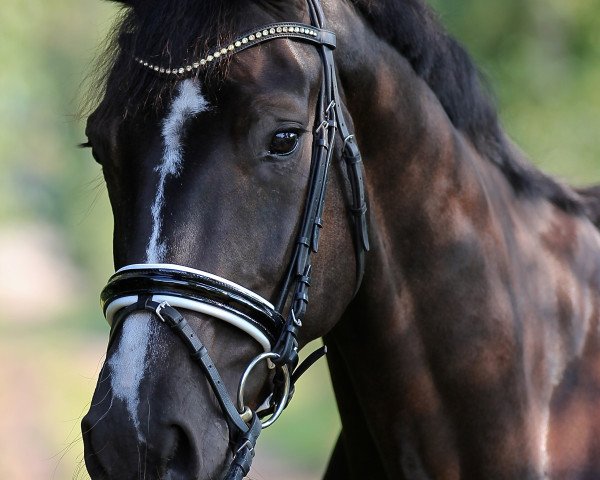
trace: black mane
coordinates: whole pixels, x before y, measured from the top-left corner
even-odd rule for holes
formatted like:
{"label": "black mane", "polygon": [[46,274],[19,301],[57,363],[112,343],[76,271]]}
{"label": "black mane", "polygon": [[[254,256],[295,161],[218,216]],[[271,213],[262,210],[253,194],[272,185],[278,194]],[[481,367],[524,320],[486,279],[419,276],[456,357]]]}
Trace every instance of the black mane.
{"label": "black mane", "polygon": [[[500,125],[496,109],[481,81],[478,70],[464,48],[444,30],[432,9],[422,0],[350,0],[370,23],[373,29],[409,61],[416,73],[426,81],[439,100],[453,124],[467,136],[478,150],[497,165],[510,181],[516,191],[522,194],[547,198],[559,207],[574,213],[581,213],[584,208],[579,196],[573,191],[519,158]],[[235,18],[236,4],[244,0],[127,0],[120,18],[108,40],[108,44],[95,69],[97,78],[93,79],[88,98],[87,107],[97,104],[100,96],[110,99],[103,107],[104,112],[114,115],[116,110],[125,115],[147,104],[160,109],[163,97],[170,94],[174,82],[159,77],[135,63],[132,56],[137,55],[165,66],[184,64],[188,60],[200,57],[206,49],[230,39],[238,30]],[[206,82],[215,77],[215,69],[202,74]]]}
{"label": "black mane", "polygon": [[573,190],[538,170],[534,166],[519,159],[501,127],[495,106],[483,85],[479,72],[465,49],[445,31],[433,10],[422,0],[351,0],[376,32],[398,50],[410,63],[417,74],[426,81],[439,100],[453,124],[470,138],[476,148],[501,169],[517,192],[527,195],[545,197],[561,208],[574,213],[582,213],[584,208],[579,197]]}

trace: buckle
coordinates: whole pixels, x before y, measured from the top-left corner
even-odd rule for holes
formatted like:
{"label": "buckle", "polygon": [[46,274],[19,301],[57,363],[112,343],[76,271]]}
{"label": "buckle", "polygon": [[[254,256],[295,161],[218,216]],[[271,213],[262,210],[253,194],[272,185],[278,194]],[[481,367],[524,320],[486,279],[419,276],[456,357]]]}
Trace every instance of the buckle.
{"label": "buckle", "polygon": [[296,326],[301,327],[302,327],[302,321],[296,317],[294,310],[292,308],[291,312],[291,316],[293,321]]}
{"label": "buckle", "polygon": [[335,100],[332,100],[325,110],[325,114],[328,118],[330,112],[336,105]]}
{"label": "buckle", "polygon": [[315,133],[318,133],[322,130],[324,130],[328,128],[329,127],[329,123],[327,120],[323,120],[319,125],[315,131]]}
{"label": "buckle", "polygon": [[343,141],[343,145],[342,150],[345,150],[346,147],[349,141],[355,141],[355,135],[353,134],[349,134],[349,135],[345,137]]}
{"label": "buckle", "polygon": [[156,314],[163,323],[167,323],[167,322],[161,313],[163,309],[169,306],[170,306],[167,301],[163,301],[156,307],[155,312]]}
{"label": "buckle", "polygon": [[236,451],[236,455],[240,453],[243,450],[247,448],[250,451],[248,452],[253,452],[254,450],[254,446],[250,440],[245,440],[245,441]]}

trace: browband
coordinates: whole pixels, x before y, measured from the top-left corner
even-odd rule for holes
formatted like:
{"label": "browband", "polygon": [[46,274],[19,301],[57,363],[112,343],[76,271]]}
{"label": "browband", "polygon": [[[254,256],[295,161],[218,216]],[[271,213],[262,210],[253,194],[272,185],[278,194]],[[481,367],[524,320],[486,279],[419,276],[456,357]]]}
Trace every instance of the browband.
{"label": "browband", "polygon": [[281,22],[269,24],[240,36],[229,44],[217,47],[214,51],[203,58],[186,65],[173,67],[154,64],[149,60],[137,56],[133,57],[139,64],[161,74],[177,76],[187,74],[213,62],[242,51],[269,40],[280,38],[288,38],[305,41],[321,46],[325,46],[334,50],[336,46],[336,37],[334,32],[301,23],[289,22]]}

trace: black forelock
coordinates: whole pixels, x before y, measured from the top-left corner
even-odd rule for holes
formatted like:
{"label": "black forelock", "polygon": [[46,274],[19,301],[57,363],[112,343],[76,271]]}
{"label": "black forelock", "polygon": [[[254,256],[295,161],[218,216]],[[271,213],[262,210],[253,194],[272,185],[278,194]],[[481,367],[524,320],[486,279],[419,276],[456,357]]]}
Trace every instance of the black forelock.
{"label": "black forelock", "polygon": [[[121,5],[120,15],[105,41],[105,45],[87,82],[88,92],[83,105],[84,115],[95,109],[104,98],[102,108],[108,116],[126,115],[141,111],[153,112],[165,105],[164,98],[169,98],[177,79],[158,75],[147,68],[143,68],[135,61],[135,57],[142,58],[150,63],[168,68],[176,66],[188,65],[205,56],[209,49],[225,44],[248,28],[241,25],[249,20],[244,17],[245,7],[252,3],[281,20],[300,20],[289,17],[291,12],[302,9],[306,0],[109,0]],[[197,74],[207,83],[218,82],[226,75],[229,60],[223,60],[199,70]]]}
{"label": "black forelock", "polygon": [[[202,56],[209,47],[214,47],[230,38],[236,29],[235,5],[245,0],[142,0],[118,1],[123,6],[113,29],[107,37],[103,48],[88,82],[88,93],[84,108],[88,111],[96,107],[104,97],[103,107],[107,115],[127,115],[140,110],[154,110],[162,106],[164,97],[171,95],[175,81],[157,74],[135,62],[135,56],[165,67],[185,65]],[[222,67],[224,62],[220,62],[217,68]]]}

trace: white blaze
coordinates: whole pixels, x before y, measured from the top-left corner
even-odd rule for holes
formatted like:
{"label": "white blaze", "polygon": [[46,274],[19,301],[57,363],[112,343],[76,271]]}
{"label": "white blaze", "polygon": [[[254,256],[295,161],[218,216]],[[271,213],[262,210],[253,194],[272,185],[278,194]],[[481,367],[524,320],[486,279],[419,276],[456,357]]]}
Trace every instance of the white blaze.
{"label": "white blaze", "polygon": [[[199,113],[208,110],[208,103],[201,93],[199,81],[187,78],[178,85],[177,93],[163,122],[161,132],[164,144],[162,162],[156,167],[159,177],[155,198],[151,208],[152,232],[146,251],[147,263],[159,263],[165,260],[166,244],[161,240],[162,228],[162,212],[165,200],[164,190],[168,175],[177,177],[181,172],[183,147],[182,142],[187,122]],[[152,347],[154,334],[157,333],[157,325],[150,313],[135,313],[124,323],[119,342],[118,349],[108,361],[112,373],[111,382],[114,397],[121,399],[125,404],[140,440],[144,439],[138,415],[140,403],[140,384],[154,356],[160,352],[157,344]]]}
{"label": "white blaze", "polygon": [[150,324],[149,320],[150,314],[146,313],[134,313],[123,325],[118,349],[107,362],[111,369],[111,384],[113,396],[123,401],[138,433],[139,438],[141,434],[140,425],[137,413],[139,404],[139,386],[146,370],[146,355],[150,333]]}
{"label": "white blaze", "polygon": [[182,139],[186,122],[191,118],[200,113],[208,110],[208,103],[201,93],[198,81],[187,79],[179,84],[178,93],[171,106],[169,114],[165,119],[162,126],[162,135],[164,143],[164,148],[162,162],[156,169],[159,174],[159,181],[154,202],[151,209],[152,219],[152,233],[147,247],[146,254],[148,263],[159,263],[165,261],[166,247],[164,243],[160,238],[162,231],[162,220],[161,215],[164,204],[164,190],[168,174],[177,178],[180,172],[182,163]]}

